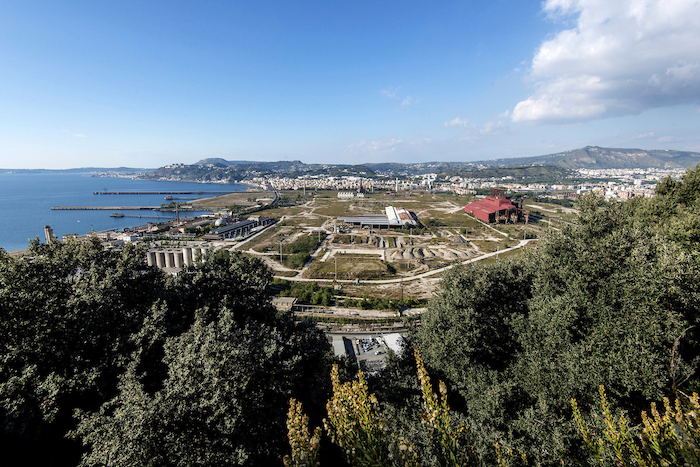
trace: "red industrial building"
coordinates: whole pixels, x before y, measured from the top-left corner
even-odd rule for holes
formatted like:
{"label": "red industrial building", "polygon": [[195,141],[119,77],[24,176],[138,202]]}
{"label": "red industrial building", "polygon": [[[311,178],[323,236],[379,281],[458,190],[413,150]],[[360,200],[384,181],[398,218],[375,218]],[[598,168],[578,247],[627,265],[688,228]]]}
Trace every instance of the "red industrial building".
{"label": "red industrial building", "polygon": [[483,199],[472,202],[465,206],[465,212],[472,215],[485,222],[490,223],[514,223],[521,222],[528,223],[529,219],[529,211],[522,209],[522,201],[520,206],[515,204],[505,197],[504,190],[496,189],[491,189],[491,195]]}

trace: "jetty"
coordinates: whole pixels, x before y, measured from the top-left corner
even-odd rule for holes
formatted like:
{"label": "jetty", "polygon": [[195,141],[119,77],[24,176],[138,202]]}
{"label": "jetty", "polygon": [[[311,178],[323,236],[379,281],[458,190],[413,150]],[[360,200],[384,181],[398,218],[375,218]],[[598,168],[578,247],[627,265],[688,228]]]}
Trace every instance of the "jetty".
{"label": "jetty", "polygon": [[107,210],[111,211],[132,210],[149,210],[154,211],[162,209],[158,206],[55,206],[50,209],[55,210]]}
{"label": "jetty", "polygon": [[221,195],[226,194],[237,193],[240,191],[98,191],[92,192],[96,195]]}
{"label": "jetty", "polygon": [[107,210],[115,212],[117,211],[132,210],[164,211],[173,212],[177,211],[182,212],[193,211],[193,207],[189,206],[179,206],[178,208],[167,206],[93,206],[55,206],[50,209],[55,210]]}
{"label": "jetty", "polygon": [[123,218],[139,218],[154,219],[158,219],[175,220],[175,218],[174,217],[166,216],[160,216],[138,215],[127,215],[119,213],[114,213],[110,215],[110,217]]}

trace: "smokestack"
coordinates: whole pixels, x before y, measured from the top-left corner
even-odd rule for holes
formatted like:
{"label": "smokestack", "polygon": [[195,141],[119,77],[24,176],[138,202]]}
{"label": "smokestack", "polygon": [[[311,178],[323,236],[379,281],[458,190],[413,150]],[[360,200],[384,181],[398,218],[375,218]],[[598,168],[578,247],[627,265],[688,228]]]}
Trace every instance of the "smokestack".
{"label": "smokestack", "polygon": [[55,241],[55,237],[53,231],[53,230],[49,225],[45,225],[44,227],[44,231],[46,240],[46,243],[49,244],[53,243]]}

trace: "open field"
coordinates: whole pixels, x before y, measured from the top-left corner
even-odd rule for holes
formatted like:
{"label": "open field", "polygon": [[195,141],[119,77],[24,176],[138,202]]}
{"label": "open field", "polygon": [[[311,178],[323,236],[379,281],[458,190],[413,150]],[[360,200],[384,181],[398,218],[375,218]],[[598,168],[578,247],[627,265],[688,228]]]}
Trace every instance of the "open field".
{"label": "open field", "polygon": [[[565,218],[572,216],[571,210],[557,205],[538,202],[524,208],[537,212],[529,225],[487,225],[464,212],[464,207],[473,197],[420,191],[390,197],[383,193],[367,194],[365,198],[338,199],[336,191],[316,192],[308,190],[305,198],[301,191],[281,192],[279,206],[261,211],[262,215],[278,218],[280,222],[247,241],[240,249],[256,256],[261,256],[277,275],[299,280],[360,280],[360,284],[343,284],[349,293],[361,295],[365,293],[397,297],[401,295],[425,298],[433,295],[439,283],[439,274],[418,279],[414,277],[454,264],[515,246],[524,238],[532,239],[546,234],[547,229],[560,227]],[[386,206],[404,207],[416,215],[421,225],[413,228],[372,230],[346,226],[337,220],[338,216],[347,215],[382,214]],[[329,234],[315,252],[310,252],[310,260],[303,266],[287,261],[291,246],[301,238],[316,235],[320,232]],[[271,192],[243,192],[205,200],[209,209],[274,197]],[[520,254],[521,250],[513,250],[498,256],[504,258]],[[372,281],[396,279],[395,283],[373,285]],[[287,267],[280,263],[280,248]],[[497,261],[493,255],[487,262]]]}

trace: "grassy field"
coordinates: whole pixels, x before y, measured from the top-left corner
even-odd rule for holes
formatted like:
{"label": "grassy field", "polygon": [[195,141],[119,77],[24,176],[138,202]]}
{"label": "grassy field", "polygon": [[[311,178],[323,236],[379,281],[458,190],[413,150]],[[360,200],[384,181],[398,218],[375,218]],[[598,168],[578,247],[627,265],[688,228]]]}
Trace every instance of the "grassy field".
{"label": "grassy field", "polygon": [[322,279],[332,279],[336,278],[336,266],[337,268],[337,279],[344,280],[351,280],[358,279],[363,280],[393,277],[394,273],[390,265],[375,257],[362,255],[352,255],[338,254],[333,257],[336,259],[324,262],[314,261],[306,272],[305,276],[309,278]]}
{"label": "grassy field", "polygon": [[[311,232],[319,230],[334,231],[336,226],[343,228],[342,233],[333,233],[324,245],[324,250],[305,272],[305,277],[320,279],[335,279],[335,262],[333,257],[324,262],[319,261],[325,252],[341,249],[356,249],[384,254],[389,262],[382,261],[378,256],[369,254],[339,254],[336,250],[338,279],[348,280],[358,279],[362,280],[407,277],[451,264],[458,258],[462,260],[475,256],[475,246],[482,253],[490,253],[513,246],[524,237],[535,238],[545,234],[552,220],[554,228],[563,225],[561,220],[572,217],[571,210],[547,203],[535,203],[525,206],[543,219],[529,224],[487,226],[464,212],[464,205],[473,200],[472,196],[460,196],[419,191],[390,196],[383,193],[367,194],[365,198],[338,199],[336,191],[308,191],[305,197],[301,191],[281,192],[280,206],[260,211],[261,215],[284,220],[269,228],[245,245],[245,249],[251,248],[259,252],[271,252],[279,254],[281,244],[284,261],[296,269],[300,268],[301,257],[290,263],[291,257],[302,253],[292,251],[291,245]],[[345,226],[337,221],[338,216],[349,215],[381,214],[386,206],[404,207],[415,214],[422,225],[414,228],[373,231]],[[255,202],[257,198],[269,198],[275,195],[270,192],[241,192],[195,202],[210,209]],[[392,295],[397,291],[389,286],[379,290],[379,294]],[[522,249],[498,255],[503,258],[521,254]],[[371,285],[358,285],[358,291],[372,289]],[[293,275],[295,272],[276,272],[277,275]],[[463,237],[469,238],[470,243],[464,243]],[[271,260],[280,261],[276,255]],[[486,262],[495,262],[492,257]]]}

